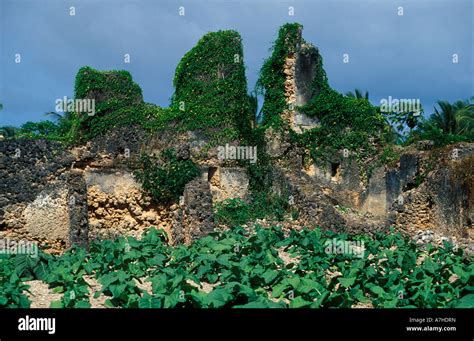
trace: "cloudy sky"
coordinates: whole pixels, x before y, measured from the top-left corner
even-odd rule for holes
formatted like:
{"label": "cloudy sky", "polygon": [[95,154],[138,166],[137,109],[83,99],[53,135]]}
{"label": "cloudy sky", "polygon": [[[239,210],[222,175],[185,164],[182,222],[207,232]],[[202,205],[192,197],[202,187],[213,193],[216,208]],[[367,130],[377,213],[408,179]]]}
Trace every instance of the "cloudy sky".
{"label": "cloudy sky", "polygon": [[[287,22],[298,22],[304,25],[303,37],[320,49],[331,85],[341,93],[358,88],[369,91],[371,101],[378,105],[383,98],[419,98],[426,112],[430,113],[437,99],[451,100],[464,99],[473,95],[473,0],[467,0],[330,0],[294,1],[264,0],[153,0],[0,0],[0,101],[5,107],[0,113],[0,125],[19,125],[30,120],[36,121],[46,119],[44,112],[54,111],[56,99],[73,96],[74,77],[80,67],[86,65],[102,70],[125,69],[130,71],[135,81],[142,87],[145,100],[166,107],[173,92],[172,80],[175,69],[180,59],[205,33],[222,29],[235,29],[242,35],[250,91],[254,87],[260,67],[276,37],[279,26]],[[131,57],[131,64],[124,63],[124,56],[127,52]],[[179,16],[179,6],[184,6],[185,16]],[[349,63],[343,63],[344,53],[349,54]],[[75,6],[75,16],[70,15],[70,6]],[[21,63],[15,63],[16,54],[21,55]],[[289,15],[289,6],[294,7],[294,16]],[[458,55],[458,63],[453,63],[453,53]],[[399,15],[399,6],[403,7],[403,16]]]}

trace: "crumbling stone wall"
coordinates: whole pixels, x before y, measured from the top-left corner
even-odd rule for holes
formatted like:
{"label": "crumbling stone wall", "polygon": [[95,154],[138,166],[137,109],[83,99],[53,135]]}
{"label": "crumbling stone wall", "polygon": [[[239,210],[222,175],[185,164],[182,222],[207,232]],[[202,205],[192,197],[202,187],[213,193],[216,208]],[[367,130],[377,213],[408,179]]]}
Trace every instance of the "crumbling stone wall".
{"label": "crumbling stone wall", "polygon": [[0,230],[5,229],[9,226],[15,225],[15,215],[10,219],[6,216],[13,214],[12,206],[20,207],[24,208],[26,203],[33,201],[37,196],[47,185],[49,180],[53,179],[65,171],[70,165],[73,160],[73,156],[62,150],[59,144],[54,142],[42,140],[27,140],[13,141],[8,140],[0,142]]}
{"label": "crumbling stone wall", "polygon": [[320,56],[318,50],[312,45],[302,41],[302,33],[300,28],[295,48],[296,52],[292,52],[285,58],[284,68],[285,80],[284,84],[287,109],[282,114],[283,119],[287,121],[289,125],[295,132],[300,133],[305,130],[313,128],[319,124],[319,119],[307,116],[297,108],[304,105],[316,95],[315,91],[312,87],[313,82],[316,75],[316,69]]}
{"label": "crumbling stone wall", "polygon": [[[75,243],[86,247],[91,240],[113,238],[119,235],[133,235],[138,237],[147,229],[152,226],[165,230],[172,240],[176,213],[181,209],[184,218],[178,221],[184,232],[178,240],[189,243],[192,239],[212,231],[212,195],[207,172],[201,182],[194,182],[188,185],[183,195],[185,205],[181,207],[177,204],[159,205],[152,202],[144,193],[134,177],[134,170],[142,153],[161,153],[164,149],[173,148],[181,158],[196,158],[203,167],[221,167],[222,161],[217,159],[216,148],[203,150],[207,142],[197,134],[182,133],[183,139],[173,139],[173,134],[169,134],[167,140],[156,139],[144,133],[140,128],[132,126],[115,129],[106,134],[94,138],[83,145],[62,149],[58,144],[47,141],[0,141],[1,161],[0,171],[2,175],[0,198],[0,219],[1,225],[0,238],[25,239],[38,242],[40,246],[49,245],[50,252],[61,252]],[[244,169],[223,167],[214,191],[215,198],[232,197],[238,189],[236,183],[242,181],[247,185],[240,188],[240,194],[243,198],[247,193],[248,178]],[[16,156],[20,149],[20,157]]]}
{"label": "crumbling stone wall", "polygon": [[305,167],[301,170],[315,182],[322,186],[325,192],[329,194],[336,199],[341,205],[356,208],[361,208],[361,191],[364,186],[360,174],[360,168],[355,158],[350,156],[345,157],[341,151],[340,155],[334,155],[332,161],[320,164],[310,163],[304,166]]}
{"label": "crumbling stone wall", "polygon": [[[389,214],[390,221],[400,229],[412,232],[422,230],[432,230],[444,235],[466,238],[471,240],[474,233],[472,219],[474,208],[473,191],[469,183],[472,179],[472,164],[474,164],[474,144],[458,144],[436,155],[436,158],[430,161],[436,163],[431,171],[426,172],[424,181],[418,186],[411,188],[410,182],[405,181],[406,185],[401,187],[405,189],[397,200],[393,201],[392,210]],[[421,167],[425,167],[429,159],[417,159]],[[412,175],[407,178],[412,178],[420,175],[419,169],[414,176],[414,171],[407,172]],[[453,149],[457,149],[457,157],[453,160],[452,153]],[[464,174],[460,179],[456,174]]]}
{"label": "crumbling stone wall", "polygon": [[[315,93],[315,89],[312,88],[314,79],[316,75],[316,68],[321,57],[317,48],[308,43],[302,43],[297,51],[293,69],[294,75],[294,84],[295,88],[294,92],[296,96],[296,106],[300,107],[308,103],[317,93]],[[295,108],[293,115],[293,129],[297,132],[301,132],[305,130],[313,128],[319,125],[319,120],[316,118],[310,117]]]}
{"label": "crumbling stone wall", "polygon": [[73,154],[63,148],[57,143],[44,140],[20,140],[16,141],[4,141],[0,143],[0,170],[1,174],[0,189],[0,238],[23,239],[37,242],[41,246],[47,246],[50,252],[58,252],[74,244],[87,245],[87,209],[85,191],[85,184],[82,178],[82,174],[71,170],[75,158]]}
{"label": "crumbling stone wall", "polygon": [[347,207],[342,206],[338,198],[330,188],[321,186],[318,182],[305,173],[298,174],[290,173],[285,169],[279,168],[275,168],[273,174],[273,181],[272,192],[287,196],[289,200],[289,206],[298,212],[298,216],[294,222],[294,226],[304,226],[309,228],[320,227],[340,232],[361,233],[372,234],[376,232],[387,228],[383,220],[379,219],[369,214],[364,214],[357,210]]}
{"label": "crumbling stone wall", "polygon": [[163,229],[170,234],[172,213],[177,207],[169,207],[152,204],[151,200],[142,191],[140,186],[135,180],[132,173],[125,171],[114,171],[87,169],[85,175],[87,186],[89,218],[90,229],[89,234],[89,239],[102,239],[113,238],[119,235],[132,235],[138,237],[148,228],[152,226]]}
{"label": "crumbling stone wall", "polygon": [[48,245],[48,252],[61,252],[75,243],[86,247],[90,239],[114,237],[120,234],[138,234],[150,226],[156,226],[170,232],[172,212],[169,207],[159,207],[152,205],[144,198],[140,187],[134,180],[132,175],[134,163],[140,157],[144,134],[133,127],[116,129],[106,136],[100,136],[81,146],[64,149],[57,143],[40,140],[29,141],[25,140],[0,142],[0,171],[2,176],[0,183],[0,238],[23,239],[38,242],[40,246]]}
{"label": "crumbling stone wall", "polygon": [[180,208],[175,214],[173,225],[172,241],[175,243],[184,243],[189,244],[195,239],[204,236],[213,231],[214,227],[212,204],[212,196],[209,183],[204,175],[189,182],[186,186],[180,204]]}
{"label": "crumbling stone wall", "polygon": [[233,167],[209,167],[207,173],[208,183],[209,181],[213,202],[222,201],[231,198],[240,198],[245,199],[249,193],[249,179],[247,174],[245,168]]}
{"label": "crumbling stone wall", "polygon": [[89,239],[88,238],[89,225],[88,221],[87,198],[87,188],[83,172],[80,170],[72,170],[65,175],[68,187],[68,200],[69,222],[69,233],[68,246],[75,244],[87,248]]}
{"label": "crumbling stone wall", "polygon": [[[455,236],[472,240],[473,229],[472,222],[474,202],[472,172],[474,161],[474,144],[461,143],[442,150],[419,150],[412,148],[403,151],[397,165],[391,167],[384,165],[374,168],[366,182],[360,175],[360,166],[350,158],[334,157],[334,161],[322,166],[311,164],[304,169],[304,174],[310,178],[315,190],[327,194],[336,205],[354,212],[358,211],[366,221],[366,225],[370,225],[374,222],[384,226],[395,226],[398,230],[413,234],[423,231],[433,231],[440,235]],[[360,225],[358,217],[351,217],[345,224]],[[451,157],[456,148],[456,158]]]}
{"label": "crumbling stone wall", "polygon": [[6,140],[0,143],[0,238],[23,239],[35,241],[42,245],[48,245],[50,251],[54,252],[62,248],[68,243],[69,219],[69,213],[67,207],[67,183],[60,177],[67,172],[75,157],[62,148],[58,143],[44,140],[20,140],[16,141]]}
{"label": "crumbling stone wall", "polygon": [[17,239],[32,239],[43,244],[50,244],[52,248],[60,249],[66,246],[69,240],[70,221],[68,205],[68,189],[65,182],[55,182],[47,185],[37,196],[32,202],[26,204],[25,209],[19,213],[19,221],[22,225],[19,229],[15,230]]}
{"label": "crumbling stone wall", "polygon": [[[164,229],[174,243],[189,242],[213,230],[212,202],[226,198],[247,196],[248,178],[243,168],[225,166],[212,156],[202,168],[202,177],[187,183],[180,205],[154,206],[143,194],[133,175],[133,158],[143,151],[139,143],[131,144],[131,156],[125,157],[117,146],[122,142],[103,143],[100,149],[94,140],[84,146],[63,150],[53,143],[44,141],[4,141],[0,143],[2,161],[0,168],[2,175],[0,199],[2,203],[0,237],[33,240],[42,245],[48,244],[50,252],[59,252],[74,243],[86,246],[91,239],[111,238],[117,235],[138,235],[151,226]],[[382,166],[374,169],[367,183],[362,181],[357,163],[353,159],[337,156],[327,168],[311,165],[306,169],[296,163],[285,167],[274,166],[273,192],[288,195],[300,215],[294,224],[369,233],[392,226],[411,234],[416,234],[420,231],[433,231],[439,234],[472,240],[474,191],[472,184],[472,166],[474,158],[474,143],[454,145],[436,154],[429,150],[406,150],[395,167]],[[178,152],[190,158],[201,151],[189,148],[189,140]],[[13,158],[18,148],[22,151],[23,161]],[[454,160],[451,156],[454,147],[458,151]],[[284,156],[289,156],[292,149],[290,145]]]}

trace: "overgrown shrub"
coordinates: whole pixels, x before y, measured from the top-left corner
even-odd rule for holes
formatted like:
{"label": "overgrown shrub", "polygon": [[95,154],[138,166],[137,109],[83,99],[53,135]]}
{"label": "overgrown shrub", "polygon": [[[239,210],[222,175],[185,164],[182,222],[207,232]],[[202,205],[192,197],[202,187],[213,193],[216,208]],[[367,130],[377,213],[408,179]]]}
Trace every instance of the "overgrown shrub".
{"label": "overgrown shrub", "polygon": [[191,130],[202,129],[205,133],[208,128],[221,129],[226,130],[225,137],[235,139],[250,129],[250,123],[255,110],[255,98],[247,94],[247,82],[245,74],[245,66],[243,60],[243,50],[241,37],[237,32],[230,30],[211,32],[203,36],[194,48],[188,51],[177,66],[173,82],[176,89],[172,99],[171,109],[180,113],[184,124]]}
{"label": "overgrown shrub", "polygon": [[178,159],[174,151],[170,149],[163,151],[159,158],[155,158],[145,154],[141,156],[138,168],[135,172],[136,177],[140,181],[145,192],[149,194],[154,201],[158,203],[167,203],[176,201],[183,192],[185,185],[200,174],[199,168],[195,165],[193,161],[189,159],[186,160]]}
{"label": "overgrown shrub", "polygon": [[[326,77],[315,78],[313,86],[316,94],[301,110],[311,117],[317,117],[320,121],[320,126],[299,135],[293,135],[294,139],[310,150],[311,155],[314,160],[324,159],[329,160],[333,154],[345,149],[351,151],[359,159],[374,155],[378,152],[374,144],[383,144],[381,137],[385,123],[385,119],[379,111],[365,98],[353,98],[344,96],[331,88],[327,82]],[[322,68],[322,61],[320,67]]]}
{"label": "overgrown shrub", "polygon": [[249,204],[242,199],[238,198],[231,198],[218,203],[215,206],[215,215],[214,217],[217,223],[226,225],[231,226],[236,226],[241,225],[246,223],[250,220],[251,216],[250,208]]}
{"label": "overgrown shrub", "polygon": [[96,114],[98,115],[115,110],[136,105],[143,102],[142,91],[138,84],[133,82],[131,74],[127,71],[122,70],[118,71],[99,71],[87,66],[80,68],[76,76],[74,94],[75,99],[95,99],[96,103]]}
{"label": "overgrown shrub", "polygon": [[[89,116],[85,113],[77,113],[80,119],[80,127],[79,132],[82,137],[86,137],[90,134],[90,130],[93,126],[97,130],[100,125],[101,118],[111,113],[126,109],[131,109],[139,112],[143,103],[142,91],[139,85],[133,82],[131,74],[127,71],[122,70],[118,71],[99,71],[87,66],[79,69],[75,81],[74,95],[75,99],[91,99],[95,100],[95,115]],[[113,127],[101,127],[103,132],[108,128]]]}
{"label": "overgrown shrub", "polygon": [[238,198],[233,198],[225,200],[215,205],[215,218],[217,223],[224,224],[230,226],[238,226],[253,220],[268,218],[282,221],[289,210],[288,199],[287,197],[269,193],[267,192],[253,192],[248,203],[242,199]]}
{"label": "overgrown shrub", "polygon": [[282,124],[281,115],[287,107],[285,95],[285,87],[284,83],[286,79],[284,72],[284,64],[288,54],[296,52],[296,46],[300,38],[300,33],[303,26],[297,23],[283,25],[280,29],[277,38],[273,44],[272,49],[272,53],[270,57],[266,59],[260,71],[259,78],[257,82],[257,91],[264,96],[264,102],[261,111],[262,118],[265,125],[269,124],[279,126]]}

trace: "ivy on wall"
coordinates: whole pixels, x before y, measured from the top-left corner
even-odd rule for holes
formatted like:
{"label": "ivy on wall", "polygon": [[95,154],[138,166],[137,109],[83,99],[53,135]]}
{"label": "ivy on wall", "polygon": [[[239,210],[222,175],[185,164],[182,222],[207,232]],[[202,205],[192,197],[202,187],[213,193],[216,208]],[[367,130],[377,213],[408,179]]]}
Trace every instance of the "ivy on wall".
{"label": "ivy on wall", "polygon": [[255,109],[255,99],[248,95],[243,56],[242,39],[237,32],[230,30],[225,31],[211,32],[202,37],[194,48],[184,55],[177,67],[174,79],[175,92],[172,99],[171,107],[173,111],[180,112],[183,124],[190,130],[200,129],[206,132],[207,128],[225,130],[224,137],[235,139],[248,133]]}
{"label": "ivy on wall", "polygon": [[285,88],[284,83],[286,79],[284,72],[284,67],[285,61],[288,55],[296,52],[297,44],[301,38],[300,33],[303,26],[297,23],[289,23],[282,26],[279,31],[278,36],[272,47],[272,53],[270,57],[266,59],[260,71],[259,78],[257,82],[257,92],[264,95],[264,103],[261,112],[264,125],[269,125],[280,126],[283,124],[281,115],[287,107],[285,95]]}
{"label": "ivy on wall", "polygon": [[186,184],[200,174],[199,168],[189,159],[180,159],[172,149],[167,149],[161,153],[160,158],[154,158],[145,154],[141,156],[138,169],[135,171],[135,175],[142,185],[144,191],[150,195],[154,202],[161,203],[168,203],[177,201],[179,197],[183,192]]}
{"label": "ivy on wall", "polygon": [[[368,100],[346,97],[330,87],[327,76],[324,70],[322,57],[317,53],[314,60],[315,66],[315,76],[311,85],[314,96],[307,104],[296,109],[311,117],[317,117],[321,125],[302,134],[291,133],[293,142],[301,145],[307,149],[314,160],[329,158],[336,152],[345,149],[355,152],[360,159],[377,152],[374,146],[378,139],[384,123],[384,118]],[[283,124],[281,116],[287,107],[285,95],[285,81],[284,66],[286,58],[297,52],[300,45],[305,43],[301,36],[302,25],[295,23],[283,25],[279,31],[278,37],[273,46],[271,56],[264,62],[257,85],[258,90],[264,95],[264,103],[262,108],[263,120],[264,125],[274,125],[279,126]]]}
{"label": "ivy on wall", "polygon": [[[127,71],[99,71],[87,66],[79,69],[75,81],[74,95],[75,99],[91,99],[95,100],[95,114],[90,116],[86,113],[75,113],[78,122],[75,128],[78,134],[78,138],[88,138],[104,132],[108,129],[128,123],[132,120],[141,118],[144,104],[143,101],[142,91],[139,85],[133,82],[131,74]],[[129,112],[131,115],[124,115]]]}
{"label": "ivy on wall", "polygon": [[385,121],[383,116],[365,99],[359,99],[346,97],[332,89],[327,85],[323,85],[317,95],[305,106],[300,109],[309,116],[316,117],[320,120],[320,126],[312,129],[300,135],[294,134],[292,135],[295,142],[299,143],[309,150],[312,158],[316,161],[321,160],[330,160],[334,154],[345,149],[352,152],[360,160],[375,155],[378,151],[377,147],[383,143],[381,139],[381,134]]}
{"label": "ivy on wall", "polygon": [[76,99],[83,99],[90,98],[96,100],[96,114],[100,115],[106,112],[143,103],[142,91],[139,85],[133,82],[131,74],[127,71],[122,70],[118,71],[99,71],[87,66],[80,68],[76,76],[74,93]]}

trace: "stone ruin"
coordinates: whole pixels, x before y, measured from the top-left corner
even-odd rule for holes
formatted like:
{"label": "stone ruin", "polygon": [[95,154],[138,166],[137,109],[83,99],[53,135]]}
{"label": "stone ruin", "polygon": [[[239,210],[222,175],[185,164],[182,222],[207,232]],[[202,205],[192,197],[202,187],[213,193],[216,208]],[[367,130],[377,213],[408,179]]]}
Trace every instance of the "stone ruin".
{"label": "stone ruin", "polygon": [[316,74],[317,63],[321,57],[317,48],[306,42],[302,42],[302,28],[300,27],[298,33],[299,42],[295,48],[296,53],[291,53],[287,56],[284,64],[285,84],[285,93],[286,103],[288,107],[287,111],[283,113],[284,117],[294,131],[298,133],[315,127],[319,125],[319,120],[308,116],[302,112],[300,112],[297,108],[305,104],[316,95],[311,87]]}
{"label": "stone ruin", "polygon": [[187,184],[179,203],[168,205],[154,204],[143,192],[134,175],[134,166],[141,153],[155,154],[170,147],[193,158],[197,157],[206,141],[197,139],[196,134],[186,133],[181,136],[165,132],[159,137],[143,138],[141,142],[132,140],[129,136],[142,136],[139,127],[125,127],[116,130],[112,133],[90,141],[85,145],[64,150],[55,142],[40,140],[33,141],[9,140],[0,142],[0,174],[2,178],[0,196],[0,238],[34,240],[51,252],[59,252],[74,244],[87,245],[91,240],[113,238],[120,235],[138,236],[151,226],[166,230],[172,243],[189,242],[214,230],[212,203],[235,197],[245,198],[248,194],[248,177],[244,168],[223,166],[223,162],[217,158],[215,149],[209,152],[209,156],[200,165],[202,175]]}
{"label": "stone ruin", "polygon": [[[226,163],[218,159],[216,148],[206,148],[209,139],[196,131],[179,132],[167,130],[148,135],[138,125],[113,129],[105,135],[94,138],[83,145],[65,149],[55,142],[43,140],[0,140],[0,238],[23,239],[36,241],[49,252],[62,252],[73,244],[87,246],[90,241],[124,235],[138,236],[151,226],[163,229],[167,234],[171,243],[187,243],[214,230],[213,204],[229,198],[241,198],[245,200],[249,197],[249,178],[246,168]],[[472,250],[474,211],[474,189],[472,172],[474,168],[474,143],[459,143],[440,150],[414,146],[399,150],[400,158],[391,165],[375,166],[369,177],[363,176],[369,164],[361,165],[352,157],[342,152],[326,164],[317,164],[303,160],[303,153],[287,139],[288,131],[276,134],[270,127],[266,133],[266,151],[272,160],[272,192],[287,195],[299,217],[289,223],[296,228],[306,226],[348,231],[352,233],[372,233],[394,227],[413,236],[425,230],[454,239]],[[147,198],[133,175],[134,165],[141,154],[157,155],[166,148],[172,148],[186,157],[197,161],[202,175],[188,183],[179,203],[159,206]],[[301,41],[301,33],[296,53],[288,55],[284,65],[286,102],[290,107],[282,115],[296,133],[318,126],[319,121],[298,112],[297,107],[307,103],[315,94],[310,86],[315,76],[319,52],[315,47]]]}

